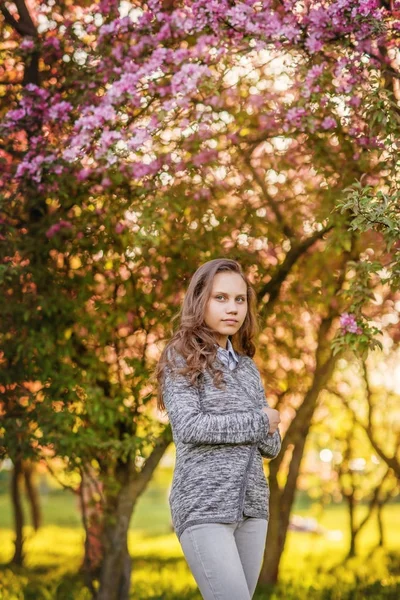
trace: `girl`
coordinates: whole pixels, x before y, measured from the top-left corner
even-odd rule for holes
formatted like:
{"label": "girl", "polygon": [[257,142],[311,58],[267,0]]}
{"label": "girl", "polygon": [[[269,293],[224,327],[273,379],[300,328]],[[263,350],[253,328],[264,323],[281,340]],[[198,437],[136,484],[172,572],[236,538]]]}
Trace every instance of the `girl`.
{"label": "girl", "polygon": [[268,406],[259,372],[253,360],[255,347],[252,341],[257,329],[254,291],[238,263],[229,259],[214,259],[200,266],[192,277],[179,314],[180,322],[177,330],[162,352],[155,372],[159,383],[158,408],[167,411],[176,448],[176,460],[169,500],[173,525],[188,564],[205,600],[250,600],[255,590],[264,554],[269,515],[269,488],[264,474],[262,457],[273,458],[280,452],[279,413]]}

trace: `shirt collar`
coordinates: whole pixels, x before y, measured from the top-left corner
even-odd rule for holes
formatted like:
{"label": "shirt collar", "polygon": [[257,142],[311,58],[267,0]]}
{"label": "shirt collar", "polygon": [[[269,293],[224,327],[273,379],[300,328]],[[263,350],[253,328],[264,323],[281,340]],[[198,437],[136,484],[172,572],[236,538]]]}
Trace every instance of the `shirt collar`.
{"label": "shirt collar", "polygon": [[227,343],[227,349],[223,348],[217,344],[216,344],[218,347],[218,351],[231,356],[234,360],[238,361],[237,355],[236,354],[234,350],[231,342],[228,336]]}

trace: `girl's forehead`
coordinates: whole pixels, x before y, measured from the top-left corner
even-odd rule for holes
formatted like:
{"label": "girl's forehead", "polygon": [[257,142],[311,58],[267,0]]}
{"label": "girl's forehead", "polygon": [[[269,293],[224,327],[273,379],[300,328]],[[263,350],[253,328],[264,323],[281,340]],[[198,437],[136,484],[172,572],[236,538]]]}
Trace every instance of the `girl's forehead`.
{"label": "girl's forehead", "polygon": [[213,279],[214,281],[218,280],[223,281],[221,280],[231,281],[235,280],[244,282],[245,283],[241,275],[238,273],[230,271],[223,271],[215,274]]}
{"label": "girl's forehead", "polygon": [[213,292],[222,292],[227,293],[231,292],[240,293],[244,293],[247,291],[247,287],[246,283],[240,275],[236,273],[218,273],[214,276],[212,288]]}

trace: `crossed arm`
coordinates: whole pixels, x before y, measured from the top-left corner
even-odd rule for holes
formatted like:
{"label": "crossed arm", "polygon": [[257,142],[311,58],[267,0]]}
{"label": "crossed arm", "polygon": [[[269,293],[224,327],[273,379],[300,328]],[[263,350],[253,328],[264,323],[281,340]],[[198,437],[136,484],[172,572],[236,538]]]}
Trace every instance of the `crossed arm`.
{"label": "crossed arm", "polygon": [[[266,458],[272,459],[276,457],[279,453],[281,448],[281,436],[278,428],[274,433],[268,433],[260,443],[258,443],[258,448],[262,456]],[[265,393],[262,387],[260,394],[263,406],[270,407],[265,397]]]}
{"label": "crossed arm", "polygon": [[[272,458],[280,451],[280,436],[278,431],[269,436],[269,420],[267,414],[260,409],[241,411],[230,413],[206,413],[201,410],[199,392],[194,386],[190,384],[185,376],[171,372],[170,368],[166,366],[163,388],[163,398],[167,411],[175,441],[196,444],[219,444],[223,443],[238,444],[257,444],[262,456]],[[268,406],[265,399],[264,391],[262,389],[263,405]]]}

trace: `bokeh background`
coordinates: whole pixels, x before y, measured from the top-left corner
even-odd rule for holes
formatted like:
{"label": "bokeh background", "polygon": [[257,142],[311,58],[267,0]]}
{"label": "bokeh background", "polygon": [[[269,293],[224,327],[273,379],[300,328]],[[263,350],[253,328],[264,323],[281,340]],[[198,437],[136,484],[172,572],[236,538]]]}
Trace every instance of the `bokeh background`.
{"label": "bokeh background", "polygon": [[276,460],[263,462],[270,486],[270,524],[256,598],[390,599],[400,597],[399,408],[400,219],[399,208],[400,7],[397,1],[196,0],[96,1],[13,0],[0,3],[0,417],[0,598],[105,600],[200,598],[170,523],[168,496],[174,464],[174,448],[167,416],[157,410],[154,369],[163,346],[172,334],[189,279],[201,263],[220,256],[238,260],[254,286],[260,327],[255,358],[270,405],[281,411],[282,450]]}

